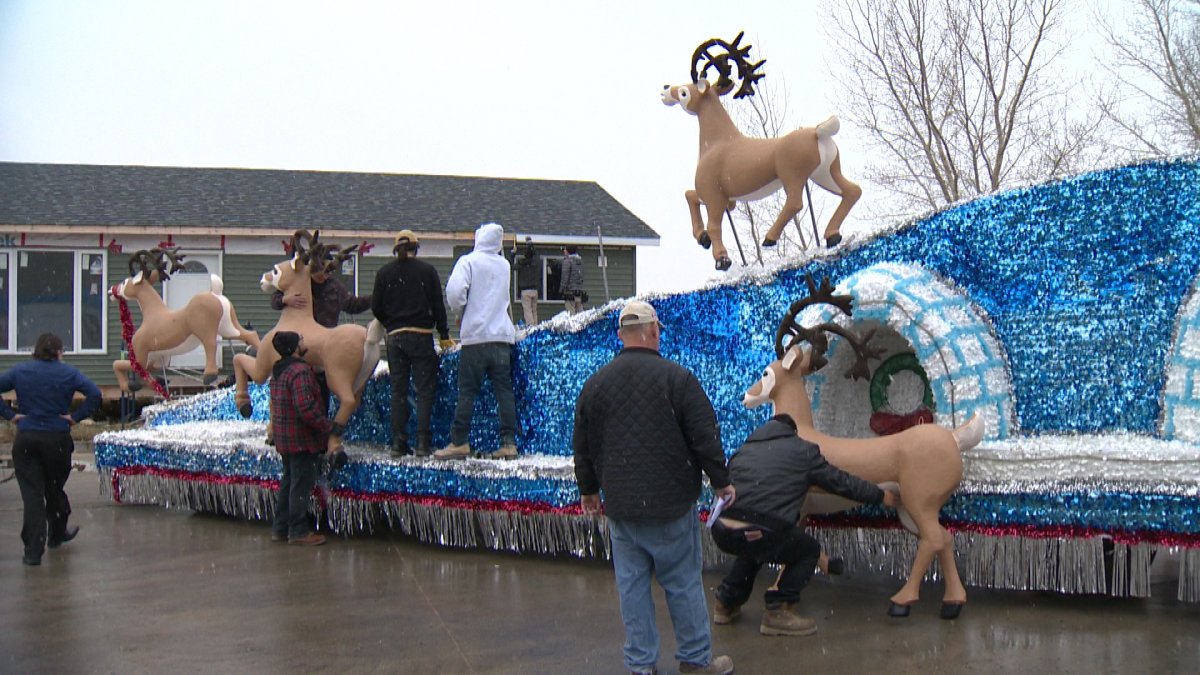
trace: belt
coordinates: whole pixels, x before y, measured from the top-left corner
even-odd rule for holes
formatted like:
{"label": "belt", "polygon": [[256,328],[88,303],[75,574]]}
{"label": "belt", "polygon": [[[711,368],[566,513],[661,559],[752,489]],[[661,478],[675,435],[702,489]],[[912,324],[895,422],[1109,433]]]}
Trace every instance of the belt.
{"label": "belt", "polygon": [[432,335],[433,333],[433,328],[406,327],[402,327],[388,332],[388,335],[394,335],[404,333],[412,333]]}

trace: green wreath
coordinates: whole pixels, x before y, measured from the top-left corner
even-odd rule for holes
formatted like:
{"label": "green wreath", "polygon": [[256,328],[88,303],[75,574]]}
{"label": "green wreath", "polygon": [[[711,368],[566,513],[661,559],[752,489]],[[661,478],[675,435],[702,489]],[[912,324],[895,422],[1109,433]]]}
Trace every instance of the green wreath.
{"label": "green wreath", "polygon": [[890,406],[887,393],[894,375],[904,371],[911,371],[919,377],[924,385],[923,407],[931,412],[935,410],[932,389],[927,375],[914,353],[900,353],[888,358],[875,370],[870,383],[870,398],[873,412],[879,412],[883,410],[894,412]]}

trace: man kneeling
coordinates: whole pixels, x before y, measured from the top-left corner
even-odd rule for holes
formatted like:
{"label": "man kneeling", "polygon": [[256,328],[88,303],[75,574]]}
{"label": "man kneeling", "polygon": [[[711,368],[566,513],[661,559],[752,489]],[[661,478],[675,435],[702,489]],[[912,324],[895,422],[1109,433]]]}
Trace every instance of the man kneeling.
{"label": "man kneeling", "polygon": [[729,460],[729,473],[738,495],[735,504],[722,512],[712,528],[713,540],[722,551],[737,557],[732,570],[717,589],[714,623],[728,624],[740,617],[740,608],[751,595],[755,578],[764,564],[778,564],[783,566],[776,583],[765,591],[766,610],[760,625],[760,634],[772,636],[805,636],[816,632],[815,621],[795,614],[791,609],[813,574],[820,555],[820,544],[796,525],[805,496],[812,484],[853,501],[896,507],[897,495],[830,465],[820,453],[818,446],[798,437],[795,422],[788,415],[777,415],[756,430]]}

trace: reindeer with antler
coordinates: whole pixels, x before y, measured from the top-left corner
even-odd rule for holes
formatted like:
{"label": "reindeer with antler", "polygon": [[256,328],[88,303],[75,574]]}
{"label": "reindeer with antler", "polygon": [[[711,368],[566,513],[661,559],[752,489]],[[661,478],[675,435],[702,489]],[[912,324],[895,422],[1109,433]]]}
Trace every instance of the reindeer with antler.
{"label": "reindeer with antler", "polygon": [[906,617],[919,596],[920,582],[936,555],[946,583],[940,615],[947,620],[958,617],[967,595],[958,573],[953,552],[953,537],[939,522],[939,511],[959,485],[963,472],[961,453],[981,442],[984,424],[977,414],[959,428],[951,430],[932,424],[917,425],[893,435],[868,439],[836,438],[815,429],[805,377],[826,365],[830,333],[840,336],[855,352],[855,360],[845,373],[846,377],[869,378],[868,359],[878,358],[882,351],[868,345],[874,330],[860,336],[834,322],[827,322],[808,328],[796,320],[806,307],[828,303],[849,318],[852,314],[852,298],[848,295],[835,295],[827,277],[818,288],[811,276],[807,277],[809,296],[794,302],[778,328],[775,343],[776,359],[766,367],[760,379],[746,391],[743,402],[748,409],[770,402],[776,413],[789,414],[797,424],[799,437],[816,444],[830,464],[873,483],[898,483],[903,505],[910,520],[905,524],[919,536],[919,543],[906,584],[891,598],[890,617]]}
{"label": "reindeer with antler", "polygon": [[[803,209],[803,190],[809,179],[841,199],[823,234],[828,248],[841,242],[840,226],[862,193],[861,188],[842,175],[838,148],[832,138],[840,128],[838,117],[831,117],[813,128],[801,128],[777,138],[752,138],[742,135],[719,99],[735,90],[734,69],[740,81],[734,99],[755,95],[754,83],[766,76],[759,70],[765,62],[749,63],[750,45],[739,46],[744,33],[739,33],[732,43],[714,38],[700,45],[693,54],[690,85],[664,86],[660,99],[667,106],[678,104],[688,113],[699,118],[699,155],[694,189],[684,193],[691,213],[693,236],[702,247],[711,247],[717,270],[727,270],[732,264],[722,240],[722,221],[725,209],[732,209],[737,200],[758,200],[784,188],[786,199],[774,223],[764,235],[763,246],[775,246],[787,222]],[[719,77],[714,84],[706,79],[710,69],[715,69]],[[707,208],[707,227],[701,212],[701,204]]]}
{"label": "reindeer with antler", "polygon": [[130,277],[109,290],[118,301],[133,300],[137,302],[142,314],[142,323],[133,335],[129,345],[132,358],[114,361],[113,368],[120,389],[125,392],[138,388],[131,383],[131,373],[136,376],[131,359],[138,359],[147,371],[159,367],[168,357],[189,352],[200,344],[205,351],[204,385],[210,385],[217,379],[216,338],[237,339],[252,347],[258,348],[260,343],[256,333],[241,326],[232,304],[223,294],[223,282],[219,276],[210,275],[210,292],[197,293],[182,309],[170,310],[153,286],[156,282],[168,280],[172,274],[182,269],[184,256],[179,254],[178,248],[155,248],[134,252],[129,262]]}
{"label": "reindeer with antler", "polygon": [[305,302],[286,302],[275,327],[265,335],[255,357],[239,353],[234,359],[236,383],[235,402],[244,418],[253,412],[248,390],[249,380],[261,384],[270,376],[272,367],[279,358],[271,342],[277,331],[293,331],[303,335],[306,349],[304,361],[325,372],[330,391],[338,397],[339,405],[328,447],[330,453],[338,451],[348,421],[358,406],[362,389],[378,363],[380,352],[379,344],[386,334],[378,320],[372,320],[368,327],[347,323],[330,329],[318,324],[313,317],[311,275],[317,271],[330,272],[355,253],[357,245],[344,249],[319,242],[319,233],[297,230],[291,241],[292,258],[276,265],[262,277],[260,284],[266,294],[279,290],[287,297],[300,296]]}

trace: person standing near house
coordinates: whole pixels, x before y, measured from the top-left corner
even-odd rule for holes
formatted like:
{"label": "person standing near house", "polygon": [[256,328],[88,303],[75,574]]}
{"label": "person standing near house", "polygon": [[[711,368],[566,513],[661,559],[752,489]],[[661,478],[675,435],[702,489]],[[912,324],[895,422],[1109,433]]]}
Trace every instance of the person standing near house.
{"label": "person standing near house", "polygon": [[515,400],[512,386],[511,357],[515,331],[511,317],[511,265],[502,253],[503,228],[497,223],[487,223],[476,229],[474,251],[457,259],[447,284],[446,298],[450,310],[460,317],[460,356],[458,378],[459,391],[451,431],[451,443],[433,454],[436,459],[463,459],[471,454],[469,440],[474,404],[485,375],[491,380],[498,408],[500,440],[500,448],[491,454],[492,459],[511,459],[517,457]]}
{"label": "person standing near house", "polygon": [[280,453],[283,467],[272,525],[271,541],[310,546],[325,544],[325,536],[310,530],[308,522],[308,504],[317,479],[318,459],[327,446],[327,441],[333,425],[327,414],[314,369],[302,358],[306,351],[302,334],[291,331],[279,331],[273,336],[272,345],[281,358],[273,366],[270,390],[272,423],[276,450]]}
{"label": "person standing near house", "polygon": [[[16,424],[17,429],[12,450],[15,474],[23,501],[23,522],[21,537],[24,544],[23,563],[32,566],[40,565],[45,547],[56,548],[74,539],[80,527],[67,527],[71,508],[64,486],[69,477],[74,444],[69,429],[90,415],[101,404],[101,393],[98,387],[77,369],[61,361],[64,350],[62,340],[54,333],[42,333],[35,342],[32,360],[17,365],[0,375],[0,394],[15,390],[20,414],[0,398],[0,415]],[[83,403],[71,414],[70,407],[77,391],[85,396]]]}
{"label": "person standing near house", "polygon": [[433,343],[433,334],[436,329],[443,352],[455,344],[449,337],[442,287],[438,273],[431,264],[416,259],[420,246],[416,233],[406,229],[397,234],[393,251],[396,258],[381,268],[376,275],[371,300],[372,313],[387,329],[387,355],[392,393],[391,406],[392,456],[412,455],[408,434],[409,409],[408,398],[410,379],[416,391],[417,436],[416,456],[426,457],[432,453],[431,415],[436,392],[439,358]]}
{"label": "person standing near house", "polygon": [[618,336],[625,348],[586,381],[577,400],[573,439],[574,467],[584,513],[599,513],[601,489],[610,534],[612,555],[626,637],[623,656],[627,668],[636,673],[655,673],[659,647],[651,588],[652,574],[664,590],[674,628],[681,673],[732,673],[734,664],[728,656],[713,657],[709,621],[701,565],[701,533],[696,504],[701,488],[701,472],[707,475],[715,493],[733,504],[736,494],[729,478],[714,409],[693,373],[659,355],[661,325],[652,305],[633,300],[622,309],[618,322]]}
{"label": "person standing near house", "polygon": [[537,253],[531,238],[526,236],[524,250],[518,254],[514,246],[512,260],[516,267],[518,292],[523,311],[523,316],[526,327],[530,327],[538,323],[538,303],[542,281],[542,257]]}
{"label": "person standing near house", "polygon": [[564,256],[560,265],[560,292],[567,310],[571,316],[582,311],[584,294],[583,287],[584,282],[582,258],[578,254],[576,246],[570,245],[563,248]]}

